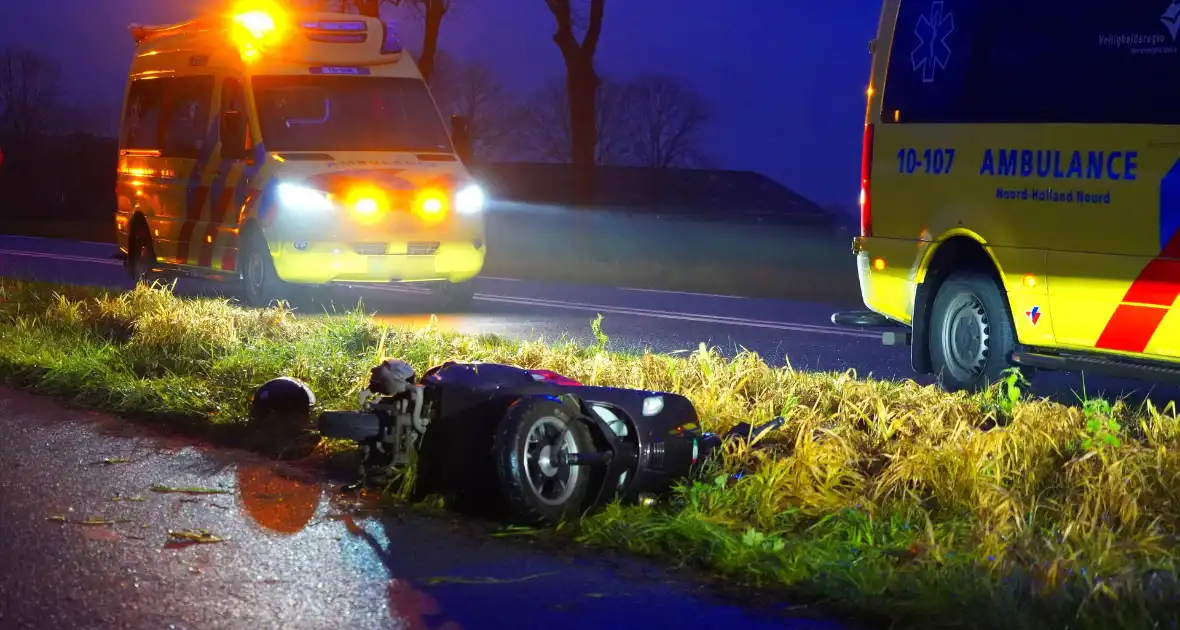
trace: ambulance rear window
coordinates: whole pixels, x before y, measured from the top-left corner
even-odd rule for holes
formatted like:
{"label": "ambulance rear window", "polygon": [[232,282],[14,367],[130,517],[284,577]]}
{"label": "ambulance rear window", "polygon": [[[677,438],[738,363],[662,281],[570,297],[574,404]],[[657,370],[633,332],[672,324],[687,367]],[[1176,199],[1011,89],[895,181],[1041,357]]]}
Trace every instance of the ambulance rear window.
{"label": "ambulance rear window", "polygon": [[1060,123],[1180,124],[1180,108],[1176,108],[1177,82],[1180,77],[1180,5],[1168,0],[1117,2],[1091,0],[901,0],[883,94],[884,121],[915,122],[940,123]]}

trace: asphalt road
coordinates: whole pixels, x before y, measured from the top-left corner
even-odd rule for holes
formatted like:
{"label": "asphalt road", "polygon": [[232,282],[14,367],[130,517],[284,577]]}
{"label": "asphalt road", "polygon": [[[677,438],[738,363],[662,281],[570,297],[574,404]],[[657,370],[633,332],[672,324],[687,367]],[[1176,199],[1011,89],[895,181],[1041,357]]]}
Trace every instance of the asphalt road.
{"label": "asphalt road", "polygon": [[[500,278],[480,278],[473,308],[469,312],[439,314],[439,324],[464,332],[493,332],[507,337],[556,340],[564,336],[590,342],[590,322],[599,312],[604,316],[603,327],[613,347],[669,353],[693,351],[703,342],[731,355],[742,349],[755,351],[771,364],[813,371],[856,371],[857,375],[889,379],[913,379],[924,385],[934,382],[931,376],[914,376],[909,367],[908,348],[882,346],[879,333],[832,326],[829,315],[842,307],[835,305],[634,289],[520,281]],[[120,262],[109,257],[117,251],[114,245],[22,237],[0,236],[0,275],[32,279],[131,288]],[[1117,379],[1090,377],[1075,373],[1040,373],[1033,380],[1033,393],[1075,403],[1081,395],[1127,396],[1137,400],[1148,394],[1157,405],[1180,400],[1180,389]],[[366,309],[391,322],[425,322],[429,317],[420,291],[391,286],[340,290],[338,303],[352,305],[362,298]],[[210,283],[183,281],[177,285],[181,293],[206,293],[212,290]]]}
{"label": "asphalt road", "polygon": [[[419,630],[656,628],[663,627],[837,630],[842,625],[804,618],[786,602],[773,602],[754,611],[725,602],[667,571],[638,563],[547,552],[530,543],[491,537],[464,520],[385,512],[380,518],[325,482],[323,461],[278,464],[94,413],[66,409],[46,399],[0,388],[0,628],[37,630],[326,628]],[[176,542],[170,532],[205,530],[222,541]]]}

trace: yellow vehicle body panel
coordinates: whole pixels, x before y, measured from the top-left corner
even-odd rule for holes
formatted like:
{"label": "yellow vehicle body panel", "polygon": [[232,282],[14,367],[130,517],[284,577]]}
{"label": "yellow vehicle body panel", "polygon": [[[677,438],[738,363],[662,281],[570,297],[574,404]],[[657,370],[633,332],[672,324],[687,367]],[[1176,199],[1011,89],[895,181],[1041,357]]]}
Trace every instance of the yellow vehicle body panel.
{"label": "yellow vehicle body panel", "polygon": [[[983,18],[986,3],[921,0],[885,0],[875,41],[865,125],[871,129],[870,235],[861,235],[856,244],[862,295],[867,308],[904,324],[913,324],[915,291],[937,249],[951,237],[968,237],[984,247],[1002,278],[1019,343],[1027,346],[1080,351],[1180,364],[1180,124],[1054,122],[1050,119],[1036,120],[1033,112],[1021,123],[938,120],[932,115],[914,116],[925,104],[912,98],[903,106],[890,107],[889,89],[911,79],[900,75],[925,73],[925,84],[932,85],[952,69],[950,53],[989,55],[952,38]],[[1150,55],[1180,55],[1164,22],[1143,19],[1144,36],[1126,41],[1149,41],[1154,46],[1127,52],[1132,62]],[[1092,40],[1095,56],[1115,47],[1103,32]],[[978,70],[963,60],[964,73]],[[1170,10],[1165,0],[1157,11]]]}
{"label": "yellow vehicle body panel", "polygon": [[[426,95],[418,123],[444,127],[442,140],[433,146],[401,150],[355,149],[330,137],[311,148],[276,149],[264,130],[256,79],[330,80],[350,88],[399,79],[429,95],[410,55],[381,52],[386,25],[377,19],[339,14],[312,13],[291,17],[320,24],[363,23],[369,35],[360,43],[340,43],[341,30],[292,33],[248,56],[218,16],[171,27],[132,27],[139,41],[128,77],[120,142],[115,217],[119,246],[128,251],[133,219],[139,215],[147,223],[158,260],[171,265],[236,273],[241,231],[250,222],[262,230],[280,279],[294,283],[424,281],[438,280],[465,281],[480,273],[486,251],[482,212],[466,215],[455,212],[454,194],[472,179],[453,149],[433,98]],[[332,197],[333,210],[315,213],[293,211],[279,202],[279,184],[309,185],[311,181]],[[246,159],[225,157],[221,140],[221,118],[228,110],[245,114],[248,150]],[[440,203],[439,216],[415,214],[417,198],[429,193]],[[378,203],[368,214],[357,211],[352,192],[363,189]],[[164,79],[170,82],[166,98],[155,95],[150,84]]]}

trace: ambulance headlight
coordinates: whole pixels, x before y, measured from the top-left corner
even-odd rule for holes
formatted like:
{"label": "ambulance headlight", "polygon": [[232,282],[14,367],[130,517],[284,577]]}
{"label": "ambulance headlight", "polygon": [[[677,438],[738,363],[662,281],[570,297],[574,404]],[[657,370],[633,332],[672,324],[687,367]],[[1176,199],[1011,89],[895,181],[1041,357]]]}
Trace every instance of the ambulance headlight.
{"label": "ambulance headlight", "polygon": [[455,208],[458,213],[466,215],[477,214],[483,210],[486,202],[486,196],[482,188],[475,184],[471,184],[458,191],[455,196]]}
{"label": "ambulance headlight", "polygon": [[280,202],[286,207],[294,210],[307,211],[325,211],[332,209],[332,203],[328,195],[321,191],[297,184],[283,183],[277,187]]}

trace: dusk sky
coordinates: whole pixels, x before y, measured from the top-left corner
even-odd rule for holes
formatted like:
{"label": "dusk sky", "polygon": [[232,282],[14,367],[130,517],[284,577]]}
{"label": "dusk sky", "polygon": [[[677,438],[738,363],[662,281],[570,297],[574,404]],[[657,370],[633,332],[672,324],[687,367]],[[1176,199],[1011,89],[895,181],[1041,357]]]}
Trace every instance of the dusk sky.
{"label": "dusk sky", "polygon": [[[866,47],[874,32],[881,4],[873,0],[608,0],[597,64],[600,74],[623,77],[650,71],[683,76],[709,100],[718,113],[707,148],[720,167],[762,172],[820,203],[854,204],[857,195],[859,154],[870,58]],[[102,103],[116,111],[133,47],[126,27],[130,22],[169,23],[190,18],[205,0],[4,0],[0,13],[0,43],[32,47],[62,62],[72,95],[79,100]],[[551,39],[555,23],[542,0],[456,0],[440,35],[443,47],[456,56],[489,55],[507,83],[520,90],[529,90],[546,78],[563,72],[560,54]],[[416,49],[421,25],[402,22],[408,42]]]}

